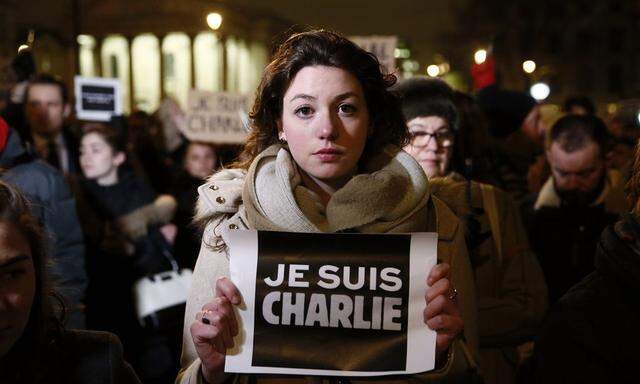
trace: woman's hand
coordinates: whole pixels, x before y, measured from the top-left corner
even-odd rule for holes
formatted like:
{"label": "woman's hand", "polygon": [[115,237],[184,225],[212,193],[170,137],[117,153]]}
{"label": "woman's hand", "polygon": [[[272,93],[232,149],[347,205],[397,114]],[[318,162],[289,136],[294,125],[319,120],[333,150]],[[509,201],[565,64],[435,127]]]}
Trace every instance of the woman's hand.
{"label": "woman's hand", "polygon": [[201,368],[204,379],[211,384],[222,381],[226,351],[234,346],[233,337],[238,334],[238,325],[232,305],[238,305],[241,301],[241,296],[237,288],[229,279],[223,277],[217,280],[215,298],[210,302],[204,305],[192,324],[190,330],[197,353],[201,361]]}
{"label": "woman's hand", "polygon": [[439,357],[446,352],[453,341],[463,330],[464,323],[457,305],[455,297],[457,293],[449,281],[450,267],[446,262],[435,266],[431,271],[427,279],[428,287],[425,297],[427,305],[424,311],[424,323],[431,329],[437,332],[436,347],[436,352]]}

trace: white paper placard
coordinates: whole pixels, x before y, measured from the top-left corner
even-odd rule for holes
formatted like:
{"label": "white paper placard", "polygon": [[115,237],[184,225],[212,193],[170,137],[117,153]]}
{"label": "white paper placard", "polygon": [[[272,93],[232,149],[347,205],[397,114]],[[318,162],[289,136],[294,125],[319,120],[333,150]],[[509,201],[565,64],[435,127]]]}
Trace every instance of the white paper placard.
{"label": "white paper placard", "polygon": [[122,102],[120,81],[118,79],[106,78],[98,78],[74,76],[74,86],[76,98],[76,113],[78,118],[82,120],[101,121],[105,122],[111,120],[112,116],[117,115],[122,115]]}
{"label": "white paper placard", "polygon": [[[427,328],[423,321],[423,312],[425,308],[426,278],[437,260],[437,233],[416,233],[392,241],[404,241],[407,256],[398,264],[381,256],[380,245],[390,241],[392,235],[328,234],[294,234],[278,232],[260,232],[253,230],[231,230],[223,235],[230,252],[230,269],[231,279],[240,291],[243,301],[236,314],[240,330],[233,349],[227,351],[225,371],[236,373],[336,376],[377,376],[411,374],[433,370],[435,363],[435,332]],[[327,355],[341,352],[330,344],[348,339],[336,336],[337,332],[352,334],[350,341],[360,343],[356,348],[361,348],[375,338],[360,337],[359,334],[380,335],[378,360],[355,362],[367,367],[376,366],[373,370],[326,369],[308,368],[323,362],[299,360],[300,356],[320,356],[324,350]],[[327,298],[325,304],[330,326],[324,327],[320,316],[311,321],[313,294],[301,301],[308,307],[296,313],[300,293],[307,289]],[[345,307],[333,307],[335,297],[344,300],[351,296],[337,293],[348,285],[354,288],[352,312],[348,312],[350,322],[341,322],[339,314],[345,315]],[[319,273],[325,268],[332,271],[331,267],[341,268],[344,273],[340,286],[333,291],[318,287],[321,281],[335,283],[329,276]],[[258,340],[265,340],[264,319],[276,319],[282,323],[266,326],[277,329],[283,334],[276,336],[277,343],[261,344]],[[387,300],[398,300],[398,283],[408,283],[407,302],[399,306],[387,306]],[[362,252],[379,254],[369,266],[354,262]],[[280,358],[278,352],[268,356],[270,364],[264,364],[265,358],[257,358],[259,350],[278,350],[291,355]],[[345,249],[345,253],[329,255],[315,250],[332,246]],[[386,336],[397,334],[389,339],[404,353],[398,354],[387,351]],[[355,288],[355,284],[360,283],[360,268],[367,268],[362,288]],[[295,350],[306,343],[306,334],[315,341],[308,346],[308,351]],[[398,369],[386,370],[378,369],[379,362],[393,364]],[[342,248],[340,236],[350,236],[350,244]],[[353,267],[354,274],[349,273],[349,283],[345,282],[346,266]],[[385,304],[357,306],[368,299]],[[354,240],[361,250],[352,254]],[[279,302],[266,301],[268,297],[279,297]],[[366,290],[373,291],[367,296],[358,296]],[[362,320],[368,317],[365,308],[371,308],[369,320]],[[287,294],[291,295],[291,306],[287,306]],[[393,276],[393,268],[402,271]],[[273,310],[281,302],[281,311]],[[299,242],[295,237],[308,236]],[[393,309],[380,312],[376,308]],[[357,269],[358,274],[357,283],[354,277]]]}
{"label": "white paper placard", "polygon": [[247,113],[250,107],[250,96],[226,92],[213,92],[197,90],[190,90],[188,97],[188,106],[186,116],[186,124],[179,127],[189,140],[225,144],[242,144],[246,139],[248,131],[247,127],[248,123]]}

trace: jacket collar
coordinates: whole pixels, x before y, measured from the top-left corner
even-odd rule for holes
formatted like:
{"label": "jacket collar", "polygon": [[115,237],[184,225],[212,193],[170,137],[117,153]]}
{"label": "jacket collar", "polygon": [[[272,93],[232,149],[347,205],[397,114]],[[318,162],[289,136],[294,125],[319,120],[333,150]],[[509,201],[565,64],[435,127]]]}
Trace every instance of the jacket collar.
{"label": "jacket collar", "polygon": [[[608,170],[605,176],[605,184],[601,193],[589,206],[605,205],[605,210],[609,212],[621,214],[627,211],[628,209],[624,195],[624,182],[621,174],[615,170]],[[555,188],[551,175],[540,191],[534,205],[534,210],[538,210],[544,207],[560,207],[561,200]]]}

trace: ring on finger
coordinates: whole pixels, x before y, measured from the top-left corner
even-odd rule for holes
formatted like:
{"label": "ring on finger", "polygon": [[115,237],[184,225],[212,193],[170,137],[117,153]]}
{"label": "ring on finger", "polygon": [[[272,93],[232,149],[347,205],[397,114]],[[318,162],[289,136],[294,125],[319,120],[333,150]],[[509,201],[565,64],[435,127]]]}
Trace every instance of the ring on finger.
{"label": "ring on finger", "polygon": [[212,313],[212,311],[210,310],[205,310],[201,311],[202,314],[201,321],[203,324],[210,325],[211,323],[211,321],[208,317],[207,319],[207,315]]}

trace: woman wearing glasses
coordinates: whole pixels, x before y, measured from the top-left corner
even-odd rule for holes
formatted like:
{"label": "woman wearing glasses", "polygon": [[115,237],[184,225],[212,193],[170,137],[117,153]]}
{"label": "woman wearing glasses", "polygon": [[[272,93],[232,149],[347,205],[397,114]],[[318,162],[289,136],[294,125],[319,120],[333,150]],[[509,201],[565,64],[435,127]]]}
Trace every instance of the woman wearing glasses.
{"label": "woman wearing glasses", "polygon": [[516,206],[506,193],[490,185],[468,180],[454,170],[451,161],[456,145],[456,131],[461,128],[468,134],[472,127],[459,127],[459,121],[473,121],[469,119],[459,119],[452,89],[441,80],[424,78],[412,78],[396,86],[412,141],[403,148],[417,160],[430,180],[432,192],[450,206],[462,221],[466,230],[465,236],[474,273],[478,302],[478,319],[480,343],[480,367],[487,384],[513,384],[518,363],[532,351],[531,341],[546,310],[547,302],[547,293],[542,272],[535,256],[529,247],[524,229]]}

